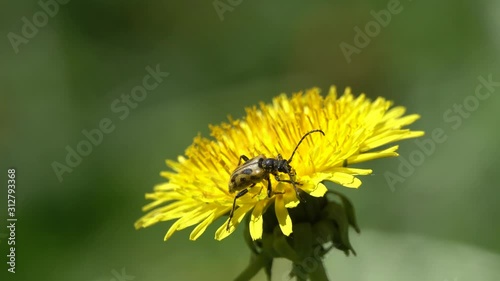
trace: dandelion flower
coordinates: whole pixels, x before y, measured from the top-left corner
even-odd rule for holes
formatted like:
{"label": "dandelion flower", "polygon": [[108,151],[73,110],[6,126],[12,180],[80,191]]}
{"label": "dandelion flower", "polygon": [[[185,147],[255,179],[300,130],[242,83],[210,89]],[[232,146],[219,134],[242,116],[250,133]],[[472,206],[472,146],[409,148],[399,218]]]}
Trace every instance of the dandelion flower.
{"label": "dandelion flower", "polygon": [[[372,169],[353,168],[353,164],[381,158],[397,156],[398,145],[386,146],[397,141],[422,136],[423,131],[412,131],[403,127],[411,124],[419,118],[418,114],[405,115],[405,108],[400,106],[393,107],[392,102],[380,97],[372,101],[362,94],[356,98],[348,87],[340,98],[333,86],[325,97],[320,94],[320,90],[316,88],[294,94],[291,98],[284,94],[274,98],[271,104],[260,103],[258,107],[247,108],[245,117],[241,119],[230,119],[227,123],[210,127],[212,139],[197,136],[185,152],[185,156],[179,156],[177,161],[167,160],[170,171],[160,172],[167,182],[157,185],[152,193],[146,194],[146,198],[154,201],[142,208],[148,213],[135,223],[135,228],[144,228],[162,221],[176,220],[165,235],[165,241],[177,231],[196,225],[190,235],[190,240],[195,240],[206,231],[207,227],[231,211],[235,195],[229,191],[228,186],[232,172],[236,169],[241,155],[252,157],[263,155],[268,158],[275,158],[279,154],[288,159],[302,136],[312,130],[322,130],[326,135],[310,134],[298,148],[290,164],[295,170],[295,179],[301,192],[316,198],[324,197],[328,190],[323,183],[331,182],[350,188],[358,188],[361,184],[360,176],[372,174]],[[236,210],[227,230],[228,220],[221,223],[214,239],[221,240],[229,236],[242,221],[246,214],[250,213],[248,228],[253,241],[262,238],[266,210],[272,206],[282,234],[289,236],[293,231],[293,221],[288,210],[305,203],[298,198],[292,183],[278,182],[271,175],[272,195],[267,197],[267,181],[263,181],[248,189],[248,193],[236,200]]]}

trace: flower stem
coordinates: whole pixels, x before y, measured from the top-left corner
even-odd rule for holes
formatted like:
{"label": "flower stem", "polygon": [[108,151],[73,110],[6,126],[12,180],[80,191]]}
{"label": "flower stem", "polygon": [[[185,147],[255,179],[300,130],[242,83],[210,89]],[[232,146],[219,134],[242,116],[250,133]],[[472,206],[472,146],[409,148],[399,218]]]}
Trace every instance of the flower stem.
{"label": "flower stem", "polygon": [[318,261],[317,266],[317,268],[309,273],[309,277],[311,281],[328,281],[328,277],[326,272],[322,261]]}
{"label": "flower stem", "polygon": [[265,267],[265,265],[271,261],[272,263],[272,258],[262,254],[258,255],[253,255],[252,259],[251,259],[250,263],[241,274],[234,279],[236,281],[250,281],[261,269]]}
{"label": "flower stem", "polygon": [[296,281],[308,281],[306,280],[315,281],[327,281],[329,280],[322,262],[321,260],[316,260],[316,261],[315,265],[311,268],[307,267],[305,267],[301,264],[293,263],[293,268],[292,272],[296,279]]}
{"label": "flower stem", "polygon": [[292,272],[293,272],[295,277],[296,277],[296,281],[307,281],[307,274],[304,274],[304,270],[303,268],[300,264],[294,263],[293,262],[292,269],[293,267]]}

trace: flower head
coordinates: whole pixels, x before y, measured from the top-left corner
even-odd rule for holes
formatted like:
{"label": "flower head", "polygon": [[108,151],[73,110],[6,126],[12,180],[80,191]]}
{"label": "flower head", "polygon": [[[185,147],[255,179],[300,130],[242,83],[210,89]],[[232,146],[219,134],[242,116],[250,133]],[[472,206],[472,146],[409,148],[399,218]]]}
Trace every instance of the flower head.
{"label": "flower head", "polygon": [[[319,89],[315,88],[294,95],[290,98],[282,94],[273,99],[272,104],[261,103],[245,110],[247,114],[242,120],[229,118],[229,122],[216,126],[210,126],[212,139],[197,136],[187,149],[184,156],[179,156],[177,161],[166,160],[171,170],[160,173],[169,181],[156,186],[153,193],[146,194],[146,198],[155,200],[142,209],[148,213],[134,224],[136,228],[147,227],[161,221],[176,220],[166,234],[165,241],[175,232],[191,226],[196,225],[190,236],[190,240],[196,240],[214,221],[231,212],[236,193],[230,192],[228,186],[232,173],[236,169],[241,155],[246,155],[250,159],[261,154],[268,158],[276,158],[279,153],[287,160],[304,134],[312,130],[322,130],[326,135],[311,134],[304,139],[289,164],[295,171],[294,179],[301,191],[315,197],[323,197],[328,190],[322,182],[329,181],[350,188],[358,188],[362,183],[357,176],[370,174],[373,170],[353,168],[352,164],[380,158],[397,156],[398,146],[381,147],[400,140],[422,136],[423,132],[403,128],[419,118],[417,114],[404,116],[405,107],[392,107],[392,102],[380,97],[373,101],[369,100],[363,94],[355,98],[348,87],[339,98],[333,86],[326,97],[321,96]],[[288,235],[292,233],[292,221],[287,209],[296,207],[302,201],[297,197],[292,182],[277,181],[271,174],[272,195],[268,197],[266,179],[247,189],[248,193],[237,199],[233,218],[227,230],[228,221],[221,224],[215,235],[216,240],[223,239],[232,233],[247,213],[251,213],[249,228],[252,239],[262,238],[263,228],[263,214],[268,206],[274,206],[277,220],[283,234]],[[283,173],[282,179],[288,179],[287,175]]]}

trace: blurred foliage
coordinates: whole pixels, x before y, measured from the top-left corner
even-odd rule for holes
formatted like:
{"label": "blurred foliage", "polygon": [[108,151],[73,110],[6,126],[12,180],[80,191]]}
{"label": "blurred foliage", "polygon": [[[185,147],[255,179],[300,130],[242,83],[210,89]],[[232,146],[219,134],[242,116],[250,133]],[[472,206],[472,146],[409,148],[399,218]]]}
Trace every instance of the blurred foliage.
{"label": "blurred foliage", "polygon": [[[442,128],[448,137],[411,175],[391,189],[383,175],[388,171],[396,173],[401,159],[387,159],[368,164],[376,175],[362,178],[364,184],[357,191],[331,186],[347,195],[355,204],[362,232],[353,242],[359,257],[333,258],[324,262],[334,280],[499,280],[499,269],[482,261],[500,260],[499,190],[493,174],[500,163],[499,134],[495,111],[500,107],[500,87],[471,113],[455,131],[443,117],[445,112],[474,94],[480,76],[492,75],[494,81],[500,81],[500,4],[496,1],[401,1],[402,12],[392,15],[390,23],[347,63],[339,46],[342,42],[353,43],[355,25],[361,28],[374,19],[370,12],[386,9],[389,1],[243,1],[220,18],[211,1],[72,1],[60,8],[27,44],[21,44],[17,55],[7,35],[11,32],[21,34],[23,16],[30,19],[43,8],[35,1],[10,1],[1,3],[0,29],[4,39],[0,44],[0,179],[5,187],[7,167],[17,168],[17,273],[0,280],[112,280],[122,269],[139,280],[229,280],[245,267],[249,254],[239,233],[221,242],[213,241],[214,225],[196,242],[188,241],[188,232],[177,234],[165,244],[161,239],[171,223],[165,223],[140,231],[134,231],[133,222],[142,215],[141,208],[146,202],[143,195],[163,180],[158,175],[165,167],[164,160],[179,156],[199,132],[208,136],[208,125],[225,121],[227,115],[243,117],[245,107],[265,101],[282,92],[290,93],[317,86],[325,90],[334,83],[340,89],[350,85],[355,93],[365,92],[370,97],[384,96],[423,116],[412,128],[426,131],[428,140],[434,128]],[[66,161],[66,146],[75,147],[84,137],[81,131],[95,129],[103,118],[110,118],[116,127],[59,183],[51,163]],[[110,109],[113,101],[142,83],[146,66],[157,66],[171,74],[122,120]],[[400,158],[406,158],[419,147],[412,140],[401,143]],[[0,276],[6,274],[6,244],[2,239],[0,247],[3,264]],[[277,265],[277,281],[289,268]],[[0,205],[3,224],[7,201],[2,199]]]}

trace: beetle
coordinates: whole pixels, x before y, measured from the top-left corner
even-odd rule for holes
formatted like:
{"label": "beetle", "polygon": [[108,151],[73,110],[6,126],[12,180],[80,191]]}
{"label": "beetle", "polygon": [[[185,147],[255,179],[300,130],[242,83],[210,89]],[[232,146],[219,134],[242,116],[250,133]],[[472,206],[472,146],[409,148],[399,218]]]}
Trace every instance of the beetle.
{"label": "beetle", "polygon": [[[238,191],[234,199],[227,226],[227,230],[229,231],[230,225],[236,206],[236,200],[245,195],[248,191],[248,189],[265,180],[267,181],[267,195],[269,199],[273,194],[270,176],[272,174],[276,181],[291,183],[294,188],[298,198],[300,199],[299,191],[297,185],[301,184],[295,181],[295,177],[296,173],[290,164],[296,151],[304,139],[309,135],[313,133],[318,132],[324,136],[325,134],[321,129],[315,129],[304,134],[296,146],[288,160],[283,158],[281,154],[278,154],[276,158],[266,158],[265,155],[261,154],[251,159],[244,155],[240,156],[237,168],[233,172],[231,175],[229,185],[229,192],[233,193]],[[282,179],[279,177],[279,173],[284,173],[288,175],[290,179]],[[241,164],[242,159],[245,163]]]}

